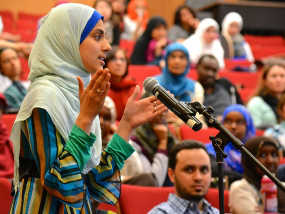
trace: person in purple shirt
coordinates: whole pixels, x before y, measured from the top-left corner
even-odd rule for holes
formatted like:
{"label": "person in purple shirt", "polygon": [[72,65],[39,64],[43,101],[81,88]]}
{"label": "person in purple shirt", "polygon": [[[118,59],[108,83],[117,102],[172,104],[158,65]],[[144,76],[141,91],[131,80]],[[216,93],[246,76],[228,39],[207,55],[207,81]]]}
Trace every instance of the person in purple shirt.
{"label": "person in purple shirt", "polygon": [[216,208],[212,207],[210,203],[205,199],[211,180],[211,171],[210,158],[204,145],[198,141],[188,140],[174,146],[169,155],[169,166],[168,173],[170,180],[174,183],[175,189],[175,194],[170,194],[167,202],[163,202],[152,209],[148,214],[194,214],[198,213],[205,214],[218,214],[219,212]]}

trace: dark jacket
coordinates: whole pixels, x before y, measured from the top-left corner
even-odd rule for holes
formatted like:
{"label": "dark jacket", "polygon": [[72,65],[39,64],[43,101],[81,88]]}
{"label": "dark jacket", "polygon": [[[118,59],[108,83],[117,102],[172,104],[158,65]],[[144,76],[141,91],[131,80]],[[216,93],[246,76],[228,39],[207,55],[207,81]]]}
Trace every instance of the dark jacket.
{"label": "dark jacket", "polygon": [[243,104],[243,102],[237,89],[235,85],[231,83],[228,79],[224,78],[219,78],[221,79],[216,80],[216,84],[223,86],[229,94],[231,96],[232,100],[232,104]]}

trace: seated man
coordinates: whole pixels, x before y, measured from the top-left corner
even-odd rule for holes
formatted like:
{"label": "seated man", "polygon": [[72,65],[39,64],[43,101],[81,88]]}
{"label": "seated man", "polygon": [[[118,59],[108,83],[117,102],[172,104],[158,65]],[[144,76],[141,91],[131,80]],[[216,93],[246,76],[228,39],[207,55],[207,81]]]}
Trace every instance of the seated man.
{"label": "seated man", "polygon": [[197,68],[198,82],[203,86],[204,90],[204,105],[213,107],[215,111],[215,115],[219,118],[223,113],[225,108],[230,105],[235,104],[243,104],[240,96],[235,86],[228,80],[224,78],[219,78],[219,80],[217,76],[219,69],[219,64],[216,58],[213,55],[208,54],[201,56],[196,66]]}
{"label": "seated man", "polygon": [[16,51],[10,48],[8,48],[0,50],[0,72],[2,76],[0,79],[1,79],[5,80],[0,88],[0,93],[3,93],[5,97],[8,104],[8,108],[7,111],[10,112],[15,112],[18,110],[23,99],[26,94],[26,89],[28,85],[23,82],[20,82],[21,68],[21,63]]}
{"label": "seated man", "polygon": [[168,214],[199,213],[216,214],[220,212],[217,209],[211,206],[208,201],[204,198],[210,185],[211,179],[211,171],[210,158],[204,145],[196,141],[185,141],[174,146],[169,155],[169,165],[168,174],[175,187],[175,194],[170,194],[167,202],[162,203],[152,209],[148,214]]}

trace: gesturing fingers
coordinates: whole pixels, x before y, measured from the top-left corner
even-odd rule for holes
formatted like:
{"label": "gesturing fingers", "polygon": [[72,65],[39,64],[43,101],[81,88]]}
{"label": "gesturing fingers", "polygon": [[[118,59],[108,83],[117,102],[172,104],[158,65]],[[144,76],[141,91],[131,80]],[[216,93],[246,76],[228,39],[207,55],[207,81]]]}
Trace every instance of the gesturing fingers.
{"label": "gesturing fingers", "polygon": [[79,95],[79,99],[80,99],[83,93],[84,89],[84,84],[82,80],[79,76],[75,77],[77,78],[79,89],[79,93],[78,91]]}
{"label": "gesturing fingers", "polygon": [[108,90],[110,86],[110,82],[111,75],[109,69],[104,69],[100,75],[97,78],[94,84],[93,83],[92,91],[98,94],[99,95],[105,95]]}

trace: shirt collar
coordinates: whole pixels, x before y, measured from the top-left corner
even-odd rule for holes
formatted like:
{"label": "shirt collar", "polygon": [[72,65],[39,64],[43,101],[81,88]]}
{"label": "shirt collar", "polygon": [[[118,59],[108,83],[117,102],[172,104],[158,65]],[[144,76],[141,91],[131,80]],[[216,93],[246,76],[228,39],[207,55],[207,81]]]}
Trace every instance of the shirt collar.
{"label": "shirt collar", "polygon": [[[190,210],[195,212],[195,211],[199,210],[198,205],[199,204],[195,201],[191,201],[184,199],[180,197],[175,194],[170,194],[168,200],[171,207],[175,210],[180,211],[176,213],[182,213],[180,214],[186,213],[186,211]],[[203,198],[202,201],[203,213],[207,213],[208,210],[211,209],[211,206],[208,201]]]}

